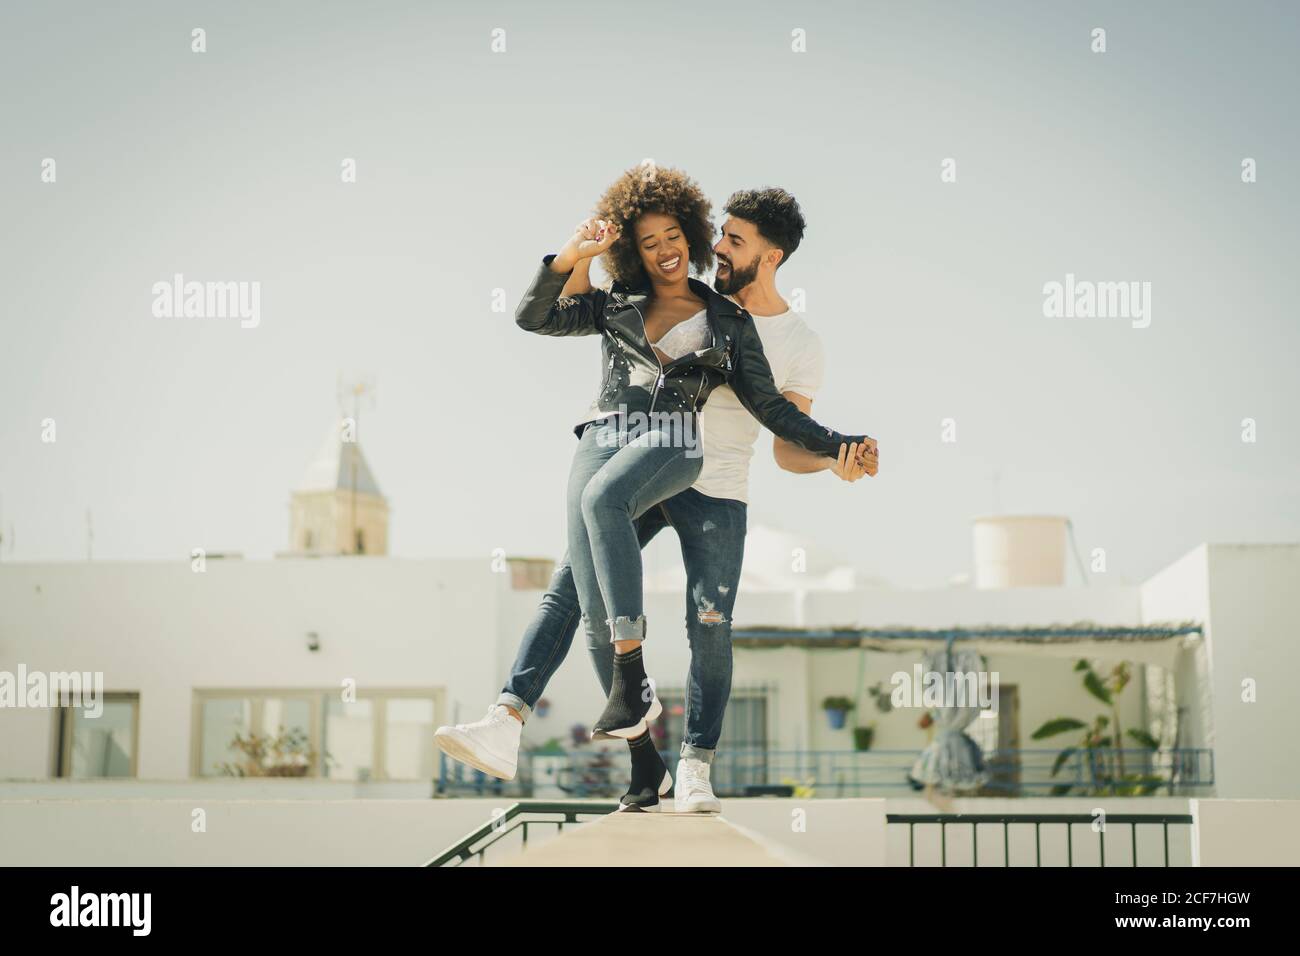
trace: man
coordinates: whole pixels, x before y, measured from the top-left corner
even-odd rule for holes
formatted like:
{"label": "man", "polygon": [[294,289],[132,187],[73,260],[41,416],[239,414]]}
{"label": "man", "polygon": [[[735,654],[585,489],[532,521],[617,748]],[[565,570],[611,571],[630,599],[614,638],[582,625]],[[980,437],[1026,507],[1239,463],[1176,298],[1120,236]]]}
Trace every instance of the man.
{"label": "man", "polygon": [[[721,807],[709,779],[732,681],[731,617],[742,567],[746,525],[748,469],[760,426],[727,386],[717,388],[699,416],[705,457],[695,485],[645,512],[636,522],[641,547],[669,524],[678,532],[687,576],[687,634],[691,651],[687,688],[686,727],[678,769],[674,808],[679,812],[718,812]],[[823,354],[819,338],[776,291],[775,273],[799,246],[806,224],[795,198],[780,188],[736,192],[725,205],[727,217],[714,250],[718,263],[714,288],[734,298],[753,318],[776,384],[786,398],[807,414],[822,380]],[[505,688],[483,721],[439,728],[434,739],[447,754],[491,775],[510,780],[515,774],[522,727],[549,679],[568,653],[581,613],[567,560],[558,568],[524,637]],[[878,470],[878,451],[874,440],[860,448],[842,447],[836,461],[777,438],[773,455],[781,468],[798,474],[828,470],[849,483]],[[626,809],[657,809],[660,786],[637,787],[637,769],[653,749],[647,727],[628,742],[633,754],[634,788],[619,804]],[[614,645],[604,639],[589,648],[600,680],[609,689]],[[589,291],[588,259],[583,259],[563,289],[566,295]],[[590,219],[582,226],[593,240],[606,224]]]}

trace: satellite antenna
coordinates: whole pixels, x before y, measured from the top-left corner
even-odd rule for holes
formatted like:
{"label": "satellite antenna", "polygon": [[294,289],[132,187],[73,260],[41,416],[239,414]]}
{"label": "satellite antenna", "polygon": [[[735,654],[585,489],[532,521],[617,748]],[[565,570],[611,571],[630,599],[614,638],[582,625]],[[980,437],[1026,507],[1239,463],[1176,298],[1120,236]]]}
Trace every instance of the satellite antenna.
{"label": "satellite antenna", "polygon": [[[350,549],[358,551],[356,510],[359,432],[361,403],[363,398],[368,398],[371,409],[375,407],[376,382],[373,376],[364,376],[352,381],[345,381],[341,371],[337,379],[336,395],[341,417],[352,420],[352,437],[350,442],[345,440],[341,444],[341,450],[347,457],[350,500]],[[349,402],[351,413],[349,417]]]}

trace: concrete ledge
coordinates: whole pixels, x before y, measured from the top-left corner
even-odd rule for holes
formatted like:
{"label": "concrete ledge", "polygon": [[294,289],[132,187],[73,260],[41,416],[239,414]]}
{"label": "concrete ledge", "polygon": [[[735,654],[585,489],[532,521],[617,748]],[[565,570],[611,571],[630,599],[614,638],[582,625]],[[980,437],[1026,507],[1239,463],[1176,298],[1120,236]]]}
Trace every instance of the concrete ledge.
{"label": "concrete ledge", "polygon": [[[491,820],[514,801],[490,799],[219,799],[210,789],[187,798],[69,799],[0,799],[0,862],[4,865],[120,866],[301,865],[417,866]],[[886,825],[886,812],[933,813],[937,809],[921,800],[808,800],[759,798],[725,800],[723,818],[679,817],[664,812],[651,827],[680,823],[698,829],[702,842],[673,843],[671,865],[699,865],[697,854],[719,838],[725,855],[752,861],[733,865],[815,864],[850,866],[908,865],[908,827]],[[1300,859],[1300,800],[1067,799],[1059,800],[957,800],[950,810],[971,813],[1088,813],[1097,807],[1111,813],[1192,813],[1194,826],[1169,827],[1172,865],[1295,865]],[[1106,828],[1106,865],[1132,865],[1131,834],[1123,825]],[[947,854],[949,866],[970,866],[974,861],[970,827],[948,827]],[[1161,827],[1139,827],[1139,866],[1160,866],[1164,860]],[[937,865],[941,856],[938,826],[917,827],[914,839],[918,865]],[[1033,825],[1015,825],[1009,839],[1013,865],[1034,865]],[[1043,826],[1042,865],[1065,865],[1065,827]],[[1074,864],[1098,865],[1098,836],[1086,826],[1075,827]],[[987,826],[979,835],[980,865],[1001,865],[1003,836],[999,826]],[[503,865],[522,850],[522,832],[513,832],[491,848],[484,862]],[[557,837],[558,829],[539,822],[529,826],[528,852],[539,851]],[[566,841],[594,823],[564,829]],[[753,846],[741,852],[737,837]]]}
{"label": "concrete ledge", "polygon": [[1244,800],[1198,799],[1189,802],[1194,819],[1192,855],[1193,866],[1295,866],[1300,864],[1300,800]]}

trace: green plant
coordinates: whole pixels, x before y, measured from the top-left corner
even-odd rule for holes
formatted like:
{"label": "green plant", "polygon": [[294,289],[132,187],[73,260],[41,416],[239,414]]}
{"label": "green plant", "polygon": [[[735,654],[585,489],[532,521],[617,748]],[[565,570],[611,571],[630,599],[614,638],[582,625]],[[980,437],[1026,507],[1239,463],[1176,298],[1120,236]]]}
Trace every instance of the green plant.
{"label": "green plant", "polygon": [[[1118,703],[1119,696],[1131,680],[1130,664],[1122,662],[1103,675],[1098,673],[1087,660],[1079,660],[1073,670],[1083,673],[1083,686],[1088,693],[1110,709],[1110,714],[1098,714],[1090,724],[1067,716],[1047,721],[1030,735],[1035,741],[1078,730],[1084,731],[1080,742],[1059,752],[1050,771],[1054,778],[1072,756],[1079,754],[1085,759],[1090,779],[1089,784],[1057,784],[1052,788],[1051,795],[1065,795],[1075,788],[1083,794],[1150,795],[1166,781],[1158,774],[1127,772],[1124,762],[1123,743],[1125,735],[1121,727]],[[1159,743],[1144,729],[1130,728],[1126,736],[1151,752],[1159,750]]]}
{"label": "green plant", "polygon": [[562,745],[559,737],[552,737],[543,744],[530,750],[532,754],[538,756],[547,756],[564,755],[565,751]]}
{"label": "green plant", "polygon": [[823,710],[839,710],[847,712],[852,711],[855,707],[854,701],[845,696],[827,696],[822,703]]}
{"label": "green plant", "polygon": [[878,682],[866,691],[873,700],[878,710],[883,713],[891,712],[893,708],[892,695],[892,690],[885,688],[882,682]]}
{"label": "green plant", "polygon": [[855,727],[853,731],[855,750],[861,751],[865,751],[869,750],[873,741],[876,725],[873,723],[866,726]]}

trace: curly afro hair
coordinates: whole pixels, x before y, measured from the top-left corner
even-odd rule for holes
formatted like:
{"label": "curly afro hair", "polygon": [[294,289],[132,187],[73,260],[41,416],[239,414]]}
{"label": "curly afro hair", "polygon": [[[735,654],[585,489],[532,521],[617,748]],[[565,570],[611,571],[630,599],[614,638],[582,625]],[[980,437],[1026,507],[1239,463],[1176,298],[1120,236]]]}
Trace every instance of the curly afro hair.
{"label": "curly afro hair", "polygon": [[648,162],[628,170],[607,189],[597,205],[596,216],[615,222],[621,234],[603,255],[605,268],[615,283],[631,288],[644,288],[649,283],[634,241],[633,226],[637,219],[647,213],[659,213],[675,217],[679,223],[688,246],[690,263],[699,275],[713,266],[711,204],[695,181],[679,169],[658,167]]}
{"label": "curly afro hair", "polygon": [[784,252],[779,265],[787,261],[798,247],[804,234],[806,223],[798,203],[790,193],[778,187],[770,187],[760,190],[742,190],[735,193],[729,198],[724,208],[727,214],[754,224],[762,237]]}

